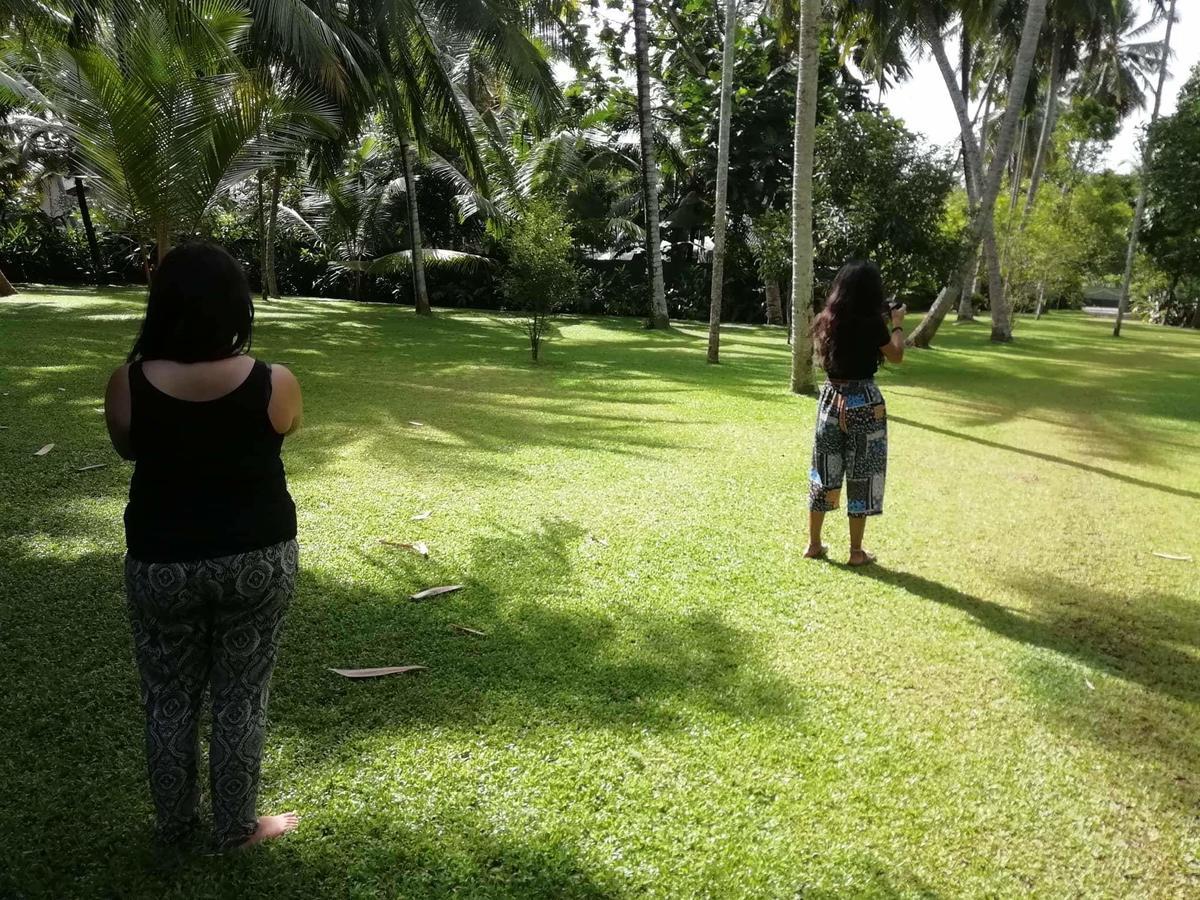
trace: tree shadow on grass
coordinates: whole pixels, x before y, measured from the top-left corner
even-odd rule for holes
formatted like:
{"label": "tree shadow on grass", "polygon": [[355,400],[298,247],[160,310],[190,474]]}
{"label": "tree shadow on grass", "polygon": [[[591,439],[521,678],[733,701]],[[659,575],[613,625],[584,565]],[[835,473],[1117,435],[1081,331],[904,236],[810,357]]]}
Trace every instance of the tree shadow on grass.
{"label": "tree shadow on grass", "polygon": [[[770,673],[752,639],[714,614],[673,615],[614,598],[610,611],[578,602],[576,566],[582,553],[603,551],[576,526],[550,519],[532,531],[496,531],[479,537],[463,573],[411,556],[363,557],[362,568],[377,565],[388,574],[382,587],[363,588],[304,566],[272,690],[272,734],[292,765],[311,770],[351,766],[361,741],[404,728],[436,727],[472,735],[492,729],[509,734],[533,727],[635,731],[687,729],[700,714],[738,719],[798,714],[793,689]],[[0,546],[0,587],[5,597],[35,596],[36,604],[6,604],[0,612],[0,778],[7,792],[0,823],[0,886],[17,884],[21,894],[59,896],[82,884],[99,893],[130,895],[185,891],[190,876],[146,875],[149,835],[140,712],[123,596],[119,552],[83,552],[70,557],[34,553],[13,540]],[[365,811],[348,833],[301,844],[292,858],[286,843],[249,863],[234,862],[228,872],[200,861],[187,870],[211,878],[215,895],[244,896],[243,884],[274,884],[289,893],[334,884],[348,861],[368,892],[443,895],[459,890],[482,896],[605,896],[608,888],[592,879],[565,844],[512,845],[497,841],[484,811],[472,812],[479,832],[457,836],[452,847],[433,823],[410,826],[391,808]],[[431,668],[427,675],[352,683],[328,671],[328,667],[421,662]],[[466,585],[461,593],[421,604],[406,599],[413,589],[451,580]],[[71,834],[63,836],[57,811],[71,809]],[[464,624],[487,633],[482,637],[451,631],[450,624]]]}
{"label": "tree shadow on grass", "polygon": [[[397,552],[362,563],[379,567],[384,588],[362,589],[309,571],[301,578],[300,599],[289,616],[287,646],[279,670],[273,720],[317,756],[325,756],[364,733],[429,721],[465,728],[496,722],[497,712],[532,723],[633,730],[687,728],[695,714],[717,714],[736,719],[797,714],[795,692],[785,681],[769,674],[752,639],[711,612],[670,615],[618,597],[603,611],[578,601],[577,558],[606,551],[575,525],[549,519],[531,532],[495,531],[476,540],[467,572],[447,570],[440,563]],[[326,667],[366,667],[417,663],[430,667],[427,676],[353,683],[325,672]],[[411,592],[431,584],[463,583],[462,592],[418,603],[406,599]],[[487,634],[482,638],[453,629],[460,624]]]}
{"label": "tree shadow on grass", "polygon": [[1053,673],[1054,690],[1039,688],[1039,697],[1056,711],[1057,720],[1124,754],[1144,757],[1164,771],[1138,765],[1138,771],[1165,796],[1186,794],[1191,802],[1200,802],[1200,750],[1195,743],[1200,697],[1200,622],[1195,601],[1147,589],[1135,598],[1076,585],[1047,574],[1011,579],[1012,586],[1030,599],[1027,614],[908,572],[873,566],[859,570],[867,577],[922,598],[964,612],[988,630],[1007,639],[1062,654],[1123,681],[1141,686],[1147,693],[1124,691],[1104,693],[1088,690],[1079,676],[1064,687],[1062,672]]}
{"label": "tree shadow on grass", "polygon": [[1138,462],[1169,461],[1160,445],[1163,420],[1186,428],[1195,422],[1197,411],[1195,384],[1200,375],[1200,335],[1175,335],[1164,329],[1136,329],[1127,340],[1116,341],[1076,317],[1064,318],[1020,335],[1013,345],[982,344],[970,335],[950,335],[933,350],[914,352],[905,366],[886,374],[884,387],[919,388],[927,400],[948,405],[947,418],[966,428],[991,427],[1017,419],[1036,419],[1067,431],[1087,456]]}
{"label": "tree shadow on grass", "polygon": [[893,423],[912,427],[991,448],[1010,452],[1047,462],[1063,465],[1082,471],[1098,475],[1142,488],[1189,499],[1200,499],[1200,492],[1138,478],[1095,465],[1048,453],[991,440],[973,435],[889,414],[889,419]]}

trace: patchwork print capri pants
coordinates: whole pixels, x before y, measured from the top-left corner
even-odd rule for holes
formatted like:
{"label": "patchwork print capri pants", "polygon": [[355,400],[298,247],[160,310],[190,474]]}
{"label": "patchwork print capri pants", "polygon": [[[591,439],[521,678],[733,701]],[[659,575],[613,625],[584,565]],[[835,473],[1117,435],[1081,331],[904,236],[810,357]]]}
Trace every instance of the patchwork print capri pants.
{"label": "patchwork print capri pants", "polygon": [[148,563],[127,557],[125,572],[129,612],[146,716],[146,743],[151,791],[156,808],[159,838],[168,845],[190,841],[198,824],[200,793],[198,779],[200,714],[206,692],[211,692],[212,721],[209,757],[214,839],[218,849],[233,848],[253,835],[257,822],[256,805],[269,690],[285,613],[293,593],[299,551],[295,539],[252,552],[185,563]]}
{"label": "patchwork print capri pants", "polygon": [[873,380],[839,383],[825,382],[820,394],[810,477],[809,508],[814,511],[830,511],[838,508],[844,479],[849,517],[878,515],[882,513],[887,459],[887,425],[885,400]]}

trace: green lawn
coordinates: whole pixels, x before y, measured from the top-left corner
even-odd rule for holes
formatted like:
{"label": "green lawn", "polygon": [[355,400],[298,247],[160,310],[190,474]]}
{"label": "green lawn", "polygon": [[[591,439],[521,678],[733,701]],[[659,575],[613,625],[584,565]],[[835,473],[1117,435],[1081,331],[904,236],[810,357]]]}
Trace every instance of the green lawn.
{"label": "green lawn", "polygon": [[[277,844],[237,858],[155,859],[135,681],[123,602],[121,511],[130,470],[110,450],[98,409],[105,377],[131,344],[141,298],[57,290],[0,301],[0,786],[0,896],[240,897],[605,896],[742,897],[1197,896],[1200,884],[1200,563],[1161,559],[1153,551],[1200,556],[1200,334],[1135,325],[1113,342],[1106,323],[1066,314],[1019,323],[1016,344],[991,346],[983,326],[945,327],[938,346],[881,375],[893,428],[887,514],[867,530],[882,565],[869,573],[801,559],[813,400],[786,393],[787,350],[780,330],[728,328],[720,368],[705,365],[701,326],[646,333],[632,320],[563,320],[541,366],[531,366],[518,325],[494,314],[442,312],[426,322],[405,309],[285,300],[261,309],[255,350],[294,369],[306,389],[307,426],[284,451],[299,510],[303,571],[274,684],[262,801],[264,811],[298,808],[301,831]],[[326,667],[426,664],[427,674],[348,683]],[[454,581],[464,591],[418,605],[405,599],[413,590]],[[383,539],[428,541],[429,560],[378,543]],[[844,518],[829,517],[836,559],[845,558]],[[485,638],[455,633],[453,623],[486,631]]]}

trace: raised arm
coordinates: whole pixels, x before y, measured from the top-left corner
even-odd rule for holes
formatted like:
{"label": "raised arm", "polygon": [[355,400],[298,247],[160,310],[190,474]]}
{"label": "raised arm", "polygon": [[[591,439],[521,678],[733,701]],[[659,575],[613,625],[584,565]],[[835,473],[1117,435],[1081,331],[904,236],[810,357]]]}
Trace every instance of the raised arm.
{"label": "raised arm", "polygon": [[888,342],[881,346],[881,351],[888,362],[899,363],[903,360],[905,337],[903,327],[903,321],[907,311],[906,306],[901,305],[890,311],[890,319],[892,328]]}

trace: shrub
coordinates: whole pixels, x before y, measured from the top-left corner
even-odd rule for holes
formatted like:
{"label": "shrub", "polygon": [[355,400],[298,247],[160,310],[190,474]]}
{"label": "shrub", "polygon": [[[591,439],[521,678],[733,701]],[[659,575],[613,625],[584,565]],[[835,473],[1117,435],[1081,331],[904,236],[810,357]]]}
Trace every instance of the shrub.
{"label": "shrub", "polygon": [[527,311],[526,331],[529,336],[532,358],[537,360],[553,314],[564,305],[574,303],[579,288],[580,274],[572,261],[572,237],[570,228],[560,212],[546,201],[536,201],[527,205],[504,239],[507,261],[501,279],[502,290],[510,306]]}

